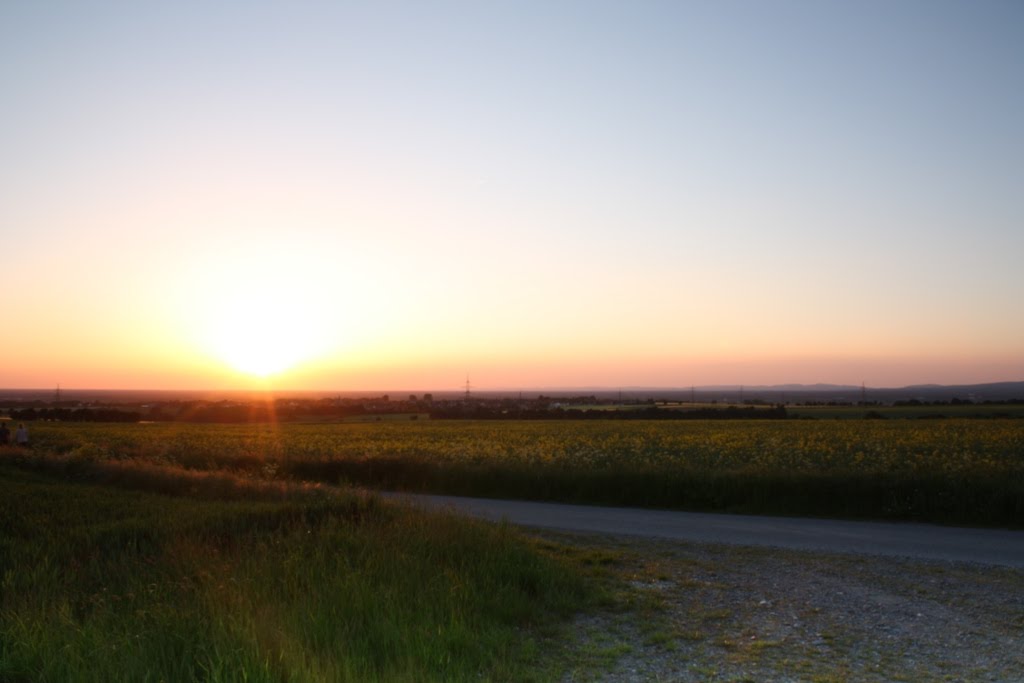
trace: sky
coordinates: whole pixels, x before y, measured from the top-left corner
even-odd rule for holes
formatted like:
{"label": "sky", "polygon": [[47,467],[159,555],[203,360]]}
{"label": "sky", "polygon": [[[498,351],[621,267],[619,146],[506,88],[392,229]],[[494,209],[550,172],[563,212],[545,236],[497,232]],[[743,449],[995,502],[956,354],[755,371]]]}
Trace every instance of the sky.
{"label": "sky", "polygon": [[317,2],[48,2],[0,3],[0,386],[28,388],[303,389],[458,389],[468,378],[477,388],[677,386],[832,382],[884,386],[1024,380],[1024,4],[1015,0],[715,1]]}

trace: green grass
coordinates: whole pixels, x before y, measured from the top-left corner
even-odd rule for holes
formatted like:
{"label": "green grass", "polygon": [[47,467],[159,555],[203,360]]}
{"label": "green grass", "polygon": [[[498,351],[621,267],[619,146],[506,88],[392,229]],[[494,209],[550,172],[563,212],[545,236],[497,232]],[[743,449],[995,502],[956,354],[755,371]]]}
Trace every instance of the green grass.
{"label": "green grass", "polygon": [[382,503],[376,498],[239,480],[227,488],[224,474],[207,475],[141,468],[104,473],[105,466],[63,462],[10,464],[10,452],[0,474],[0,681],[382,681],[537,680],[556,676],[538,656],[574,613],[592,603],[594,590],[568,556],[539,547],[509,528]]}

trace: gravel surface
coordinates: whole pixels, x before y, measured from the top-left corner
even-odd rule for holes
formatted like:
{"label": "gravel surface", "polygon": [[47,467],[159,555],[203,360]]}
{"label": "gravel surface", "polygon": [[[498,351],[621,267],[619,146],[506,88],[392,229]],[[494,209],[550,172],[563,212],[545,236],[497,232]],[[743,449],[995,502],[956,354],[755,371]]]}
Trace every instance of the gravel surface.
{"label": "gravel surface", "polygon": [[1024,531],[1012,530],[965,528],[927,524],[690,512],[686,511],[568,504],[545,502],[412,494],[380,493],[385,496],[429,507],[449,508],[484,519],[505,520],[518,525],[571,532],[658,538],[697,543],[719,543],[746,546],[765,546],[824,552],[843,552],[918,558],[923,560],[966,561],[1024,569]]}
{"label": "gravel surface", "polygon": [[1024,570],[958,562],[911,560],[886,557],[716,545],[624,537],[539,532],[543,537],[605,553],[609,573],[630,587],[602,613],[581,618],[576,625],[580,640],[572,656],[576,663],[564,681],[821,681],[1024,681]]}

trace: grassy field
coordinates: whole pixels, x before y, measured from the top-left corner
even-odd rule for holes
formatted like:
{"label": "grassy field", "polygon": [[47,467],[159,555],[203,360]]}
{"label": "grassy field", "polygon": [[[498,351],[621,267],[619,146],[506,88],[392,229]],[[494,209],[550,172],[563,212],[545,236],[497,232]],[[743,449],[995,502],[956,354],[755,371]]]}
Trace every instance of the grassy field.
{"label": "grassy field", "polygon": [[[557,676],[557,643],[568,618],[594,601],[594,588],[583,579],[579,562],[547,543],[544,550],[510,528],[385,504],[372,497],[143,464],[33,456],[30,461],[12,447],[0,450],[0,681],[368,681],[547,680]],[[114,432],[130,440],[132,429]]]}
{"label": "grassy field", "polygon": [[384,422],[372,424],[193,425],[165,424],[120,425],[31,423],[32,448],[0,447],[0,681],[361,681],[558,680],[573,663],[568,626],[575,617],[608,602],[607,583],[594,579],[604,559],[548,542],[532,541],[510,528],[389,504],[338,483],[423,491],[672,507],[1024,526],[1024,420],[794,420],[713,422]]}
{"label": "grassy field", "polygon": [[268,480],[320,481],[399,490],[703,510],[925,521],[1024,527],[1024,420],[963,420],[840,420],[628,422],[538,421],[428,421],[333,425],[107,425],[36,423],[32,431],[35,452],[60,455],[71,463],[101,461],[145,462],[203,471],[227,471]]}

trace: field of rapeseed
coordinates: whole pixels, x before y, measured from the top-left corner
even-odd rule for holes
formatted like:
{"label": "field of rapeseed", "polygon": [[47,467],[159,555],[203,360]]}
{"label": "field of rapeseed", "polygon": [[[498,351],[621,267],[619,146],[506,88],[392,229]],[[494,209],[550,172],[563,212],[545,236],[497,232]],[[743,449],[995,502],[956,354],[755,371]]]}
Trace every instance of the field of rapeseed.
{"label": "field of rapeseed", "polygon": [[208,425],[157,424],[115,425],[37,423],[32,429],[35,451],[60,455],[71,461],[120,460],[148,462],[197,470],[224,470],[269,479],[352,483],[375,488],[690,509],[932,521],[947,523],[1024,526],[1024,420],[793,421],[582,422],[474,421],[352,424]]}

